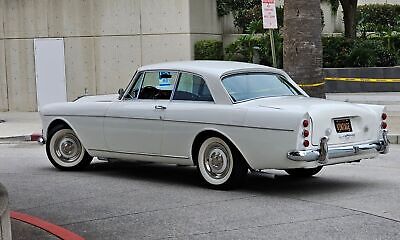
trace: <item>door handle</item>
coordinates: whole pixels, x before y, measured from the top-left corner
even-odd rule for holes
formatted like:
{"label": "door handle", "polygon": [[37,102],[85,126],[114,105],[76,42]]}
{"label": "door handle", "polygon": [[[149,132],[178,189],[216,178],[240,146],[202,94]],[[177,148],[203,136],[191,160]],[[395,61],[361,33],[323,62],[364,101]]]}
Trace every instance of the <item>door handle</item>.
{"label": "door handle", "polygon": [[156,104],[155,109],[160,110],[164,110],[167,108],[165,106],[157,105]]}

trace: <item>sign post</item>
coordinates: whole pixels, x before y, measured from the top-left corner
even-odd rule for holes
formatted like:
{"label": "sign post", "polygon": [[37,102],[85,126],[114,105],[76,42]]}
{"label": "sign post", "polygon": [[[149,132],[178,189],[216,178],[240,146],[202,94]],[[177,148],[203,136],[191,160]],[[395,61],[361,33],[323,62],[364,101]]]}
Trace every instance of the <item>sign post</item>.
{"label": "sign post", "polygon": [[277,18],[275,0],[260,0],[262,1],[262,4],[263,24],[264,29],[269,29],[270,40],[271,46],[272,57],[273,63],[273,67],[277,68],[276,56],[274,38],[273,33],[273,29],[277,29],[278,27],[277,22]]}

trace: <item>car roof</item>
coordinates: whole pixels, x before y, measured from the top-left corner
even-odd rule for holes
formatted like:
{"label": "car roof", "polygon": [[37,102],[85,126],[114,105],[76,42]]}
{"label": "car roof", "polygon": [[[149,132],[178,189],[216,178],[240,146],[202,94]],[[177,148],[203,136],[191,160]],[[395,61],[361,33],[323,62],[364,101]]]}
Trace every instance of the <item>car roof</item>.
{"label": "car roof", "polygon": [[202,75],[212,75],[215,77],[219,78],[226,74],[247,71],[257,71],[269,72],[282,73],[281,70],[266,66],[248,63],[229,61],[218,61],[198,60],[193,61],[186,61],[168,62],[149,65],[143,66],[138,69],[139,71],[158,70],[173,70],[190,72],[195,73]]}

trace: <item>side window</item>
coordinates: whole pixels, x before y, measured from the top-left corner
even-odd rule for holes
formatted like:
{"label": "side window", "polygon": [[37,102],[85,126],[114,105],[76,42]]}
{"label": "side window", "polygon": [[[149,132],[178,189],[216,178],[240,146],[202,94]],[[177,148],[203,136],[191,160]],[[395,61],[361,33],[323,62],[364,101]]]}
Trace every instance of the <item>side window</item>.
{"label": "side window", "polygon": [[180,78],[178,84],[177,88],[174,94],[173,100],[179,100],[200,101],[213,101],[213,99],[209,90],[204,80],[200,77],[199,76],[187,73],[182,73]]}
{"label": "side window", "polygon": [[147,72],[144,74],[142,87],[139,94],[139,99],[170,99],[171,94],[176,80],[178,75],[178,72],[162,71],[154,71],[150,72]]}
{"label": "side window", "polygon": [[142,74],[138,77],[137,78],[134,84],[129,91],[125,96],[125,100],[131,100],[136,98],[142,83],[144,77],[144,73],[140,73]]}

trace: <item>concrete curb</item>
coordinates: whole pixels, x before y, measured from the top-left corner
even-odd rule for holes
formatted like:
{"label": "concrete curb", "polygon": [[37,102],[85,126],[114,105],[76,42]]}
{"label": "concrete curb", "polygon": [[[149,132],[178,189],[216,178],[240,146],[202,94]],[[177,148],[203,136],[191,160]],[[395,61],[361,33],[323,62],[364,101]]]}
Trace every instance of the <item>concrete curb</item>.
{"label": "concrete curb", "polygon": [[35,141],[38,141],[41,136],[42,136],[41,133],[35,133],[28,135],[24,135],[10,136],[0,137],[0,143],[17,142]]}
{"label": "concrete curb", "polygon": [[10,240],[12,239],[11,234],[11,229],[10,214],[8,206],[8,194],[4,186],[0,183],[0,239],[3,240]]}

